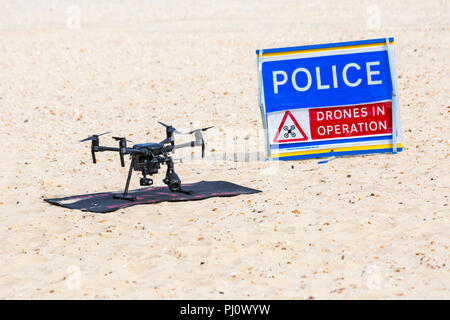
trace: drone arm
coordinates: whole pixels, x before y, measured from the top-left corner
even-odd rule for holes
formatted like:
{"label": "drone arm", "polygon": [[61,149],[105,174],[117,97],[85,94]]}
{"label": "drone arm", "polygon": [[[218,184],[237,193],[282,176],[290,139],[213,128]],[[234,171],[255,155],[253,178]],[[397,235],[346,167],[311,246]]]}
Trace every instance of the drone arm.
{"label": "drone arm", "polygon": [[168,137],[160,142],[158,143],[163,144],[171,143],[171,145],[174,145],[174,141],[173,136],[169,137]]}
{"label": "drone arm", "polygon": [[[180,148],[189,147],[201,146],[202,148],[202,158],[204,157],[205,147],[205,145],[201,131],[205,131],[203,129],[199,129],[192,132],[190,132],[195,134],[195,141],[193,141],[186,143],[175,145],[171,147],[169,151]],[[208,128],[204,129],[207,130]]]}
{"label": "drone arm", "polygon": [[193,147],[197,146],[196,142],[195,141],[191,141],[191,142],[180,144],[175,145],[172,147],[167,147],[165,148],[171,151],[177,149],[188,147]]}
{"label": "drone arm", "polygon": [[123,167],[125,166],[124,155],[127,154],[138,154],[147,155],[148,152],[145,150],[132,149],[127,148],[126,142],[127,142],[126,138],[122,137],[114,137],[112,138],[119,142],[119,148],[114,147],[100,146],[99,143],[99,137],[106,134],[111,132],[106,132],[99,135],[93,135],[87,138],[80,141],[80,142],[91,141],[91,152],[92,158],[94,165],[96,162],[96,157],[95,153],[98,152],[110,151],[115,152],[119,152],[121,165]]}
{"label": "drone arm", "polygon": [[101,146],[97,146],[93,148],[93,151],[96,152],[113,151],[118,152],[120,151],[120,148],[111,147]]}
{"label": "drone arm", "polygon": [[170,148],[166,147],[167,150],[170,151],[181,148],[190,147],[201,146],[202,148],[202,158],[204,157],[205,145],[203,139],[200,141],[193,141],[186,143],[175,145],[174,146]]}
{"label": "drone arm", "polygon": [[[120,150],[121,148],[112,147],[102,146],[97,146],[93,148],[93,151],[98,152],[111,151],[116,152],[120,152]],[[123,153],[124,154],[135,154],[148,155],[148,152],[145,150],[136,149],[130,148],[124,148]]]}
{"label": "drone arm", "polygon": [[147,155],[147,154],[146,150],[141,150],[129,148],[127,148],[123,146],[118,148],[114,147],[101,146],[97,145],[93,145],[91,150],[93,161],[95,164],[96,162],[95,152],[102,152],[106,151],[119,152],[121,165],[123,167],[125,166],[124,155],[127,154],[140,154]]}

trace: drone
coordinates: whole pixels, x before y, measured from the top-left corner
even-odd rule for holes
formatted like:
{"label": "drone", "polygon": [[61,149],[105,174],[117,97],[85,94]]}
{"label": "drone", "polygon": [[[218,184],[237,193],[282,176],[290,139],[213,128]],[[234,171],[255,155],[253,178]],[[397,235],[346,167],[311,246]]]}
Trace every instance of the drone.
{"label": "drone", "polygon": [[[181,189],[181,180],[174,170],[174,161],[169,154],[175,150],[180,148],[201,146],[202,150],[202,158],[204,158],[205,150],[205,141],[204,143],[202,132],[214,127],[196,129],[186,133],[182,133],[170,125],[157,121],[166,128],[166,138],[158,143],[153,142],[137,144],[133,145],[132,148],[127,147],[127,142],[132,142],[123,137],[111,137],[119,143],[119,148],[113,147],[101,146],[99,143],[99,137],[111,133],[107,132],[97,135],[93,135],[79,142],[91,141],[91,151],[93,163],[96,164],[96,152],[110,151],[119,153],[121,166],[125,167],[124,155],[130,154],[131,161],[125,187],[123,194],[113,195],[113,199],[120,199],[132,201],[137,199],[128,195],[129,186],[133,170],[142,172],[142,176],[140,180],[140,186],[149,186],[153,184],[153,179],[146,177],[157,174],[162,165],[167,164],[167,170],[166,175],[163,181],[169,188],[173,192],[178,192],[190,194],[192,192]],[[194,134],[195,140],[190,142],[175,145],[174,134]]]}

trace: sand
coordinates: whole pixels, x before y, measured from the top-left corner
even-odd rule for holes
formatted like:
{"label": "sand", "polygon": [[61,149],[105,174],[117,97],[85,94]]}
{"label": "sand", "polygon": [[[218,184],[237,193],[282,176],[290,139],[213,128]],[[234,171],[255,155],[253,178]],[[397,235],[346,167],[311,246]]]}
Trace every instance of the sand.
{"label": "sand", "polygon": [[[16,2],[2,1],[0,23],[0,135],[3,150],[0,154],[0,299],[169,299],[450,299],[449,251],[449,75],[448,70],[450,5],[449,1],[280,1],[148,1],[22,1]],[[399,155],[385,154],[340,158],[322,166],[315,160],[270,163],[255,160],[264,150],[258,133],[262,126],[258,107],[255,49],[375,38],[395,36],[404,149]],[[216,126],[205,134],[208,157],[201,162],[198,150],[176,153],[188,159],[175,167],[183,181],[224,180],[263,190],[259,194],[191,202],[137,206],[103,215],[69,210],[44,203],[43,198],[122,189],[127,169],[120,168],[117,154],[102,153],[96,166],[90,161],[89,145],[77,142],[91,134],[112,131],[136,142],[159,141],[165,134],[157,119],[186,131],[199,126]],[[249,141],[249,161],[243,158],[242,141]],[[116,145],[110,135],[102,138],[101,143]],[[155,185],[162,185],[163,172],[155,177]],[[132,180],[132,188],[139,187],[137,173]]]}

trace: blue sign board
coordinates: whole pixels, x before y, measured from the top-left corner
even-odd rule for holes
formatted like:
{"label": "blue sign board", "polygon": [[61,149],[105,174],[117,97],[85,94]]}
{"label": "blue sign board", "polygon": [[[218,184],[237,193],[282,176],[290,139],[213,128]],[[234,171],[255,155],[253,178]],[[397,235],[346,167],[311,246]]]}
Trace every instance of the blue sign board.
{"label": "blue sign board", "polygon": [[273,49],[258,50],[259,101],[266,133],[266,151],[270,159],[286,160],[339,155],[384,152],[396,152],[402,150],[399,111],[398,105],[393,47],[394,39],[390,38],[320,45]]}

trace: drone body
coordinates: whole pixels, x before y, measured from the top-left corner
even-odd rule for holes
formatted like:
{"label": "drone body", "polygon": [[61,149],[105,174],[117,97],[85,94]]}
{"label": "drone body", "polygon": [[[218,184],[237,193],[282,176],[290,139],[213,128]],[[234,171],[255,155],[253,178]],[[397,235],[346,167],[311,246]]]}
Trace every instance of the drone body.
{"label": "drone body", "polygon": [[188,193],[190,191],[182,190],[180,179],[174,170],[174,163],[172,158],[169,154],[178,148],[202,146],[202,158],[204,154],[205,145],[201,131],[205,131],[213,127],[194,130],[186,134],[195,134],[195,140],[191,142],[175,145],[173,133],[182,134],[174,128],[163,123],[159,122],[162,125],[166,127],[166,139],[158,143],[146,143],[136,144],[131,148],[127,147],[127,140],[122,137],[113,137],[119,144],[119,148],[102,146],[99,145],[99,137],[110,132],[99,135],[94,135],[80,141],[91,141],[91,151],[93,162],[96,163],[96,157],[94,153],[108,151],[119,152],[121,164],[122,168],[125,166],[124,155],[130,154],[131,158],[131,162],[123,195],[113,195],[117,199],[124,199],[134,201],[135,198],[128,196],[128,192],[132,171],[139,171],[143,174],[140,180],[140,186],[148,186],[153,184],[153,179],[146,177],[157,173],[162,165],[167,165],[166,177],[162,181],[169,186],[170,191]]}

